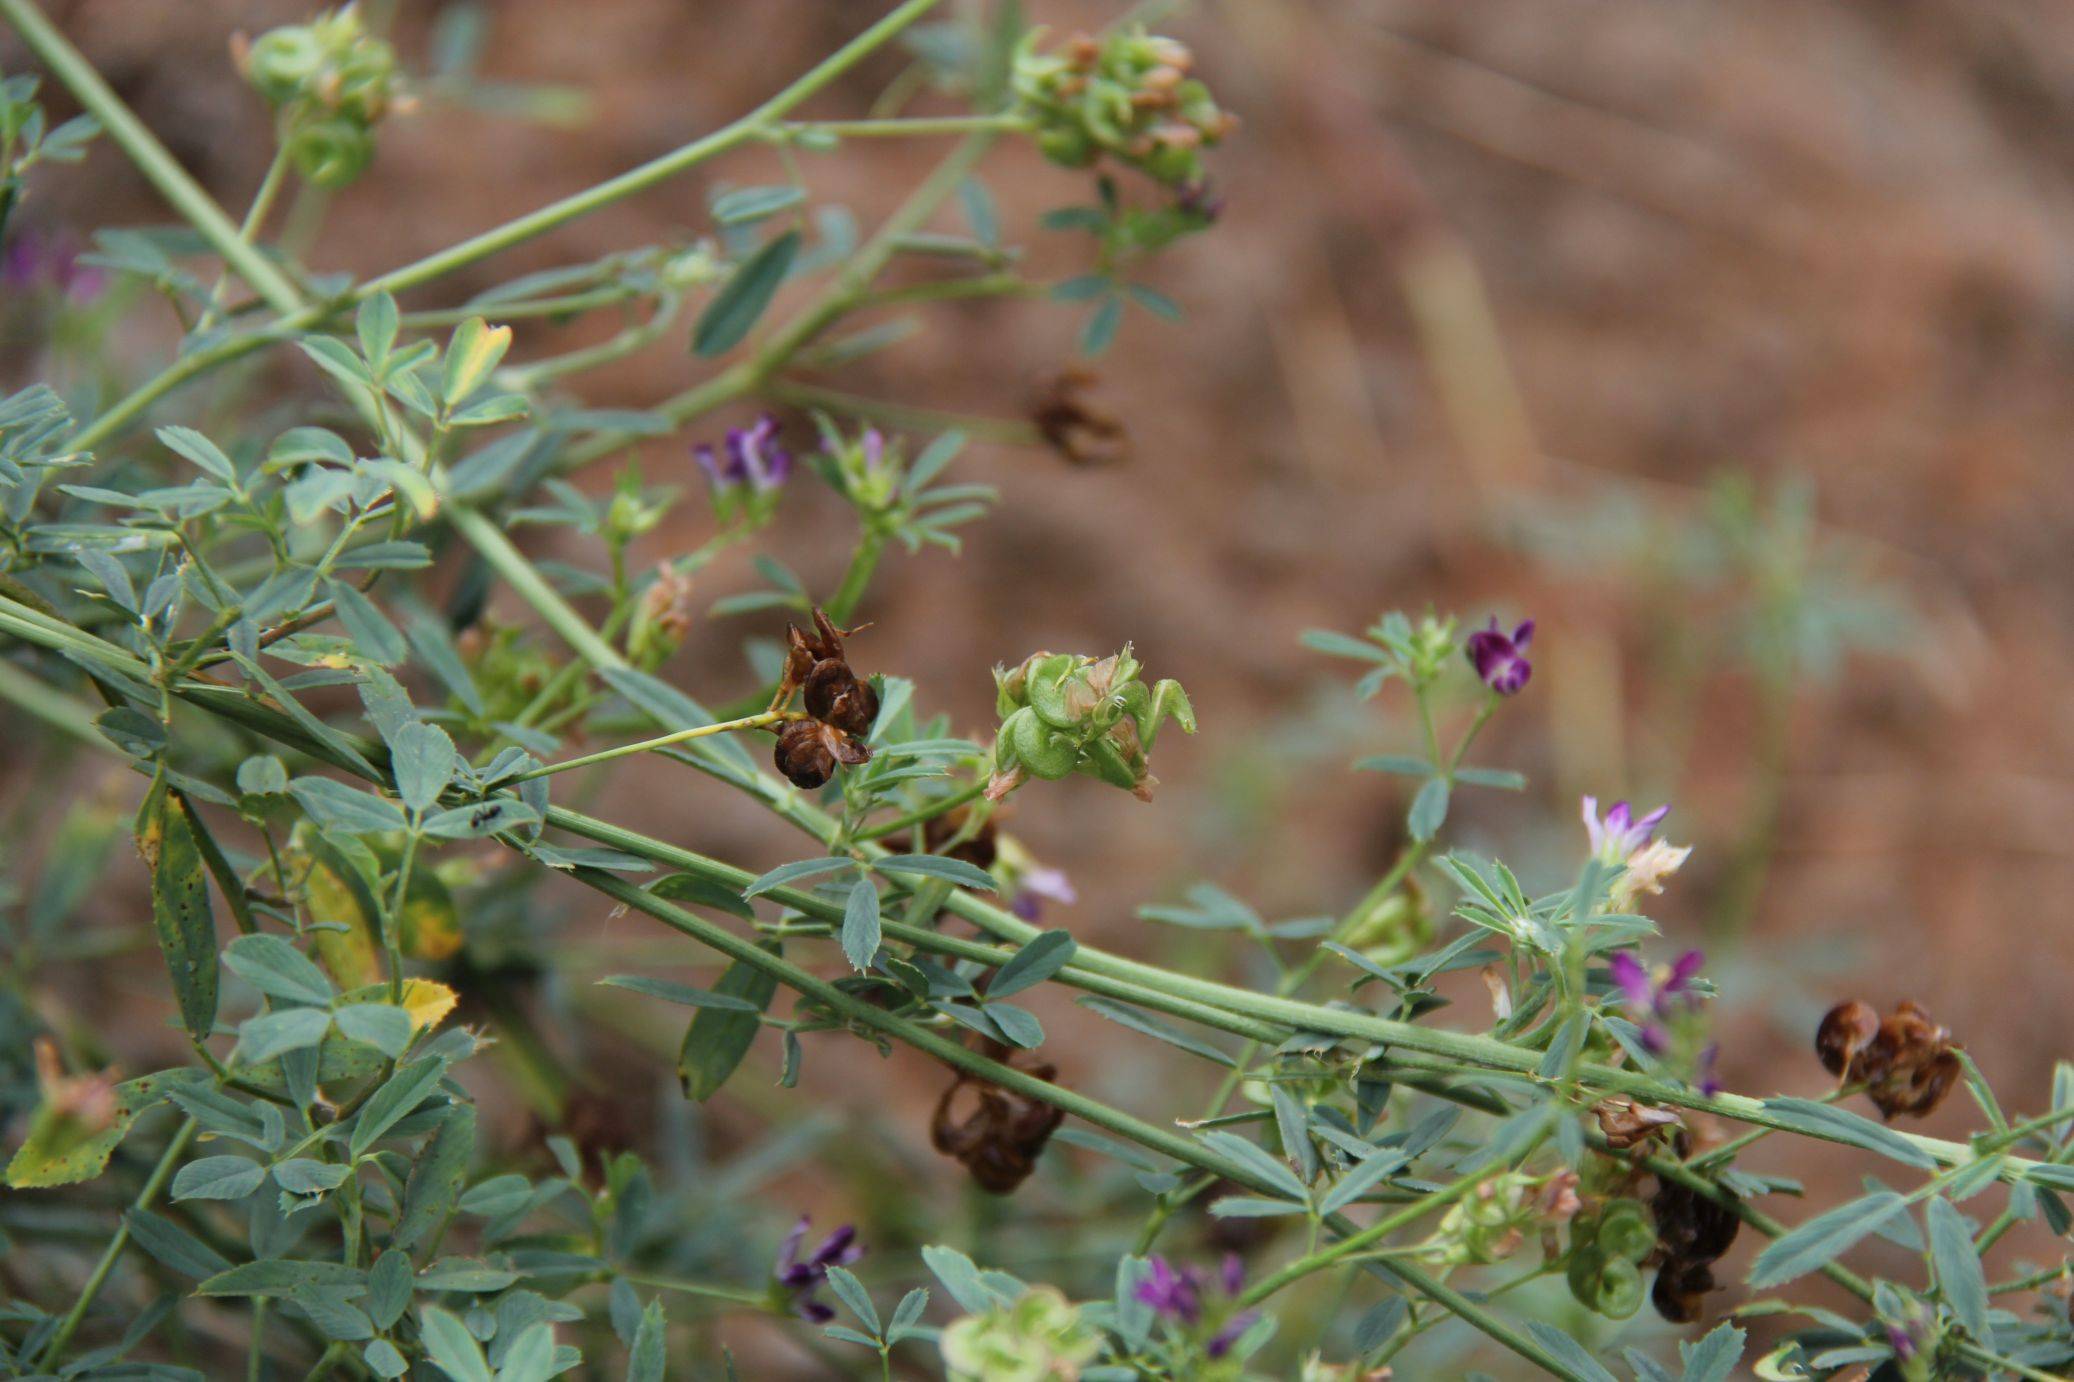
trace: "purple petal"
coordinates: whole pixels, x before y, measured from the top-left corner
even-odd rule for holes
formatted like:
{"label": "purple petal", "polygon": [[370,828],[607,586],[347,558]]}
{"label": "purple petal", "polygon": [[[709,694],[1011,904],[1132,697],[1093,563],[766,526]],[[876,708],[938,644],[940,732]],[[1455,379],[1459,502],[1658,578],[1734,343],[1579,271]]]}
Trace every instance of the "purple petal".
{"label": "purple petal", "polygon": [[801,1216],[783,1241],[773,1271],[782,1279],[787,1272],[796,1266],[798,1249],[808,1230],[810,1219],[806,1216]]}
{"label": "purple petal", "polygon": [[1636,1011],[1646,1011],[1653,1007],[1655,994],[1648,972],[1636,957],[1627,951],[1614,953],[1609,960],[1609,969],[1614,980],[1621,990],[1627,1007]]}
{"label": "purple petal", "polygon": [[1523,654],[1531,644],[1535,631],[1535,621],[1530,619],[1523,622],[1515,629],[1511,640],[1515,650]]}
{"label": "purple petal", "polygon": [[1662,993],[1673,994],[1686,991],[1704,963],[1704,953],[1697,949],[1691,949],[1680,955],[1672,965],[1670,975],[1662,989]]}
{"label": "purple petal", "polygon": [[1211,1359],[1222,1358],[1259,1317],[1258,1311],[1245,1311],[1233,1317],[1206,1343],[1206,1352]]}
{"label": "purple petal", "polygon": [[1244,1273],[1244,1262],[1236,1252],[1226,1254],[1221,1265],[1221,1285],[1226,1295],[1236,1296],[1243,1287]]}
{"label": "purple petal", "polygon": [[845,1224],[834,1231],[819,1245],[808,1260],[810,1265],[824,1267],[832,1263],[838,1265],[853,1261],[862,1255],[862,1247],[855,1244],[856,1230],[853,1225]]}

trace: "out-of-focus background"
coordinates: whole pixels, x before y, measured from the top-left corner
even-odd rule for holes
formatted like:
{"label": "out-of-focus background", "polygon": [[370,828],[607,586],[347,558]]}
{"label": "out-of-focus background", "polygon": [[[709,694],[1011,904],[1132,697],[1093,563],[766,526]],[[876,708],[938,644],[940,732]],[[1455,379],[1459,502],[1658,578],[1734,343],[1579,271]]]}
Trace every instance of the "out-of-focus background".
{"label": "out-of-focus background", "polygon": [[[1582,852],[1577,795],[1675,803],[1666,832],[1695,853],[1656,908],[1670,945],[1706,947],[1722,989],[1722,1073],[1732,1089],[1817,1093],[1826,1083],[1807,1046],[1815,1016],[1838,997],[1915,998],[1952,1029],[2015,1107],[2039,1108],[2068,1037],[2063,989],[2074,892],[2074,493],[2064,451],[2074,420],[2074,10],[2033,0],[1841,4],[1229,0],[1165,8],[1242,129],[1212,160],[1222,222],[1161,258],[1151,280],[1187,309],[1182,326],[1136,312],[1095,370],[1133,441],[1125,464],[1076,468],[1046,450],[978,443],[960,471],[1003,492],[962,553],[891,558],[853,648],[859,666],[907,674],[968,733],[989,732],[992,666],[1042,647],[1102,652],[1130,640],[1151,671],[1189,686],[1203,732],[1161,741],[1152,805],[1080,780],[1017,798],[1008,828],[1080,890],[1054,918],[1105,947],[1214,966],[1218,942],[1133,915],[1207,878],[1278,918],[1344,909],[1400,845],[1402,780],[1348,769],[1354,758],[1411,744],[1401,698],[1354,699],[1346,669],[1298,644],[1305,627],[1358,630],[1389,608],[1538,620],[1533,683],[1493,726],[1477,757],[1531,777],[1526,795],[1464,794],[1449,829],[1555,887]],[[561,125],[440,104],[387,124],[373,173],[331,205],[312,262],[361,275],[397,265],[673,147],[747,108],[877,13],[857,0],[483,4],[483,79],[570,89]],[[272,152],[262,107],[231,75],[228,36],[305,16],[303,4],[53,0],[49,12],[209,190],[240,207]],[[937,1072],[851,1044],[808,1062],[804,1094],[779,1095],[770,1051],[697,1124],[722,1149],[811,1096],[871,1172],[792,1175],[757,1191],[761,1234],[802,1205],[871,1222],[892,1181],[943,1177],[923,1138]],[[937,306],[912,338],[841,378],[842,388],[905,404],[1014,417],[1075,354],[1081,311],[1044,300]],[[440,306],[519,273],[704,233],[713,181],[770,181],[776,158],[751,151],[487,261],[405,305]],[[622,774],[599,811],[755,868],[797,852],[772,822],[670,764]],[[1041,1001],[1062,1078],[1169,1117],[1201,1103],[1160,1051]],[[151,953],[69,975],[61,998],[131,1071],[177,1054]],[[46,175],[24,217],[50,236],[168,218],[105,140],[83,166]],[[1008,148],[983,173],[1035,275],[1079,272],[1082,243],[1035,226],[1044,210],[1086,199],[1088,179]],[[573,1018],[554,1034],[572,1065],[603,1065],[651,1145],[689,1135],[664,1055]],[[903,143],[804,162],[815,196],[881,216],[935,152]],[[814,589],[831,587],[848,556],[846,517],[834,497],[801,487],[773,540]],[[753,614],[707,623],[665,674],[715,701],[744,685],[741,640],[775,631]],[[643,406],[708,370],[675,338],[581,386],[594,406]],[[974,1233],[1071,1255],[1043,1177],[1007,1210],[974,1204]],[[44,786],[0,763],[15,859],[33,859],[58,816],[38,808]],[[40,316],[0,298],[0,382],[16,387],[38,369]],[[142,928],[143,871],[117,854],[88,923]],[[869,62],[818,99],[815,114],[859,114],[897,67]],[[108,370],[134,382],[176,338],[172,322],[122,335]],[[572,896],[571,945],[632,939],[639,927]],[[698,485],[681,435],[637,453],[649,480]],[[644,547],[657,560],[707,535],[704,506],[687,503]],[[1064,30],[1110,21],[1121,7],[1030,0],[1031,17]],[[422,65],[443,4],[402,6],[399,46]],[[1781,1149],[1770,1163],[1837,1190],[1859,1168]],[[80,787],[127,811],[137,788],[122,773],[81,761]],[[733,558],[700,575],[701,605],[757,583]],[[517,358],[581,344],[586,330],[526,326]],[[524,1101],[490,1093],[512,1158],[529,1136]],[[817,1365],[742,1331],[772,1374]],[[1972,1115],[1954,1098],[1923,1130],[1962,1134]],[[284,396],[308,379],[276,361]]]}

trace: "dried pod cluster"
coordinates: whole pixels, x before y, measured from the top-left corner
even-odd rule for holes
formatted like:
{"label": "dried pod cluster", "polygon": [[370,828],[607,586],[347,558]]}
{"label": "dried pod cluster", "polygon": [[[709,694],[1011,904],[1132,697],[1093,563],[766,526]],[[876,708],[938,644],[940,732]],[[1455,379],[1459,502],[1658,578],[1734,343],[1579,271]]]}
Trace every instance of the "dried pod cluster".
{"label": "dried pod cluster", "polygon": [[1689,1323],[1700,1318],[1703,1295],[1717,1287],[1711,1267],[1731,1248],[1742,1222],[1733,1208],[1677,1182],[1662,1179],[1649,1207],[1656,1222],[1658,1274],[1651,1293],[1652,1304],[1667,1321]]}
{"label": "dried pod cluster", "polygon": [[[1034,1171],[1039,1154],[1064,1117],[1062,1109],[961,1071],[940,1098],[931,1123],[931,1140],[936,1150],[961,1162],[982,1189],[999,1196],[1011,1193]],[[1040,1080],[1055,1081],[1056,1069],[1048,1063],[1031,1066],[1028,1072]],[[1005,1055],[1006,1049],[994,1044],[993,1049]]]}
{"label": "dried pod cluster", "polygon": [[824,785],[841,765],[854,766],[869,761],[870,751],[865,742],[877,718],[880,700],[868,680],[857,675],[848,664],[842,640],[862,629],[838,629],[823,610],[814,610],[812,633],[788,624],[786,659],[772,709],[784,709],[796,695],[802,695],[808,719],[789,721],[780,727],[774,754],[774,767],[797,787],[812,789]]}
{"label": "dried pod cluster", "polygon": [[1045,382],[1033,401],[1030,416],[1041,437],[1055,452],[1076,466],[1098,466],[1124,463],[1130,456],[1130,437],[1125,423],[1113,413],[1098,406],[1090,396],[1099,383],[1097,375],[1087,369],[1077,367],[1065,369]]}
{"label": "dried pod cluster", "polygon": [[1855,998],[1836,1005],[1822,1020],[1814,1044],[1825,1069],[1847,1083],[1861,1083],[1885,1119],[1904,1113],[1922,1117],[1934,1110],[1961,1076],[1962,1066],[1947,1030],[1935,1023],[1918,1004],[1903,1000],[1883,1020],[1871,1004]]}

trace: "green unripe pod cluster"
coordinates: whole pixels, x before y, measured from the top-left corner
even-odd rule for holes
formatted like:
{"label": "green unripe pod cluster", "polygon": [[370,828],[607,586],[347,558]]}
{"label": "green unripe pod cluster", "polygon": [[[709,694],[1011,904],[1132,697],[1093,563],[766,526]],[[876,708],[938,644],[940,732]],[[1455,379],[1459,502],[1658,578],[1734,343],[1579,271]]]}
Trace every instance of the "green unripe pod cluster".
{"label": "green unripe pod cluster", "polygon": [[352,6],[310,22],[276,28],[237,49],[237,62],[245,77],[279,113],[280,139],[292,165],[307,181],[324,188],[344,187],[362,174],[374,154],[373,127],[395,106],[400,79],[394,49],[387,41],[366,31]]}
{"label": "green unripe pod cluster", "polygon": [[1056,780],[1078,772],[1145,796],[1151,787],[1148,755],[1160,727],[1170,718],[1189,734],[1197,727],[1191,704],[1177,681],[1163,680],[1149,687],[1140,679],[1141,665],[1128,649],[1101,660],[1073,654],[1037,653],[1012,669],[997,669],[997,710],[1003,719],[995,743],[995,769],[988,795],[997,800],[1029,778]]}
{"label": "green unripe pod cluster", "polygon": [[1576,1300],[1610,1319],[1627,1319],[1638,1309],[1644,1295],[1640,1265],[1657,1246],[1656,1224],[1648,1208],[1639,1200],[1619,1198],[1594,1215],[1580,1215],[1571,1225],[1572,1248],[1565,1277]]}
{"label": "green unripe pod cluster", "polygon": [[1218,106],[1205,83],[1187,75],[1193,59],[1186,46],[1138,27],[1118,30],[1099,39],[1078,35],[1056,50],[1041,51],[1042,29],[1028,35],[1015,58],[1012,83],[1021,113],[1034,124],[1039,149],[1053,161],[1069,167],[1084,167],[1107,155],[1173,187],[1197,184],[1203,179],[1201,150],[1219,142],[1237,122]]}

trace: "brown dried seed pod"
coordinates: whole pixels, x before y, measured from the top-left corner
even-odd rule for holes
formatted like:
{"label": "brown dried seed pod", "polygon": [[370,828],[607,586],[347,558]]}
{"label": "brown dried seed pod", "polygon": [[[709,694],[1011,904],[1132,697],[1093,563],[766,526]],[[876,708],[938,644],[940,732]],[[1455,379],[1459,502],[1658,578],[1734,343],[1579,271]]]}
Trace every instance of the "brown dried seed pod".
{"label": "brown dried seed pod", "polygon": [[811,721],[788,721],[780,727],[774,752],[774,765],[778,772],[795,786],[810,790],[824,785],[835,773],[835,758],[824,741],[819,725]]}
{"label": "brown dried seed pod", "polygon": [[1594,1107],[1593,1111],[1610,1147],[1615,1150],[1628,1150],[1666,1129],[1682,1128],[1683,1124],[1679,1115],[1673,1111],[1637,1103],[1625,1098],[1604,1100]]}
{"label": "brown dried seed pod", "polygon": [[[1661,1265],[1651,1299],[1661,1316],[1674,1322],[1689,1323],[1701,1316],[1701,1297],[1716,1286],[1710,1267],[1731,1248],[1742,1223],[1734,1208],[1679,1183],[1661,1179],[1649,1205],[1657,1223],[1658,1244],[1654,1255]],[[1690,1139],[1680,1136],[1678,1152],[1681,1158],[1689,1154]]]}
{"label": "brown dried seed pod", "polygon": [[1043,383],[1031,404],[1030,419],[1047,445],[1072,464],[1089,466],[1119,464],[1129,459],[1131,449],[1128,429],[1119,417],[1099,407],[1090,397],[1099,380],[1093,372],[1077,367],[1064,370]]}
{"label": "brown dried seed pod", "polygon": [[824,660],[814,665],[804,681],[804,702],[807,712],[815,719],[859,738],[869,734],[877,718],[879,707],[878,697],[869,683],[856,675],[844,662]]}
{"label": "brown dried seed pod", "polygon": [[1879,1017],[1872,1005],[1854,998],[1840,1003],[1830,1010],[1822,1020],[1815,1038],[1816,1051],[1824,1066],[1832,1075],[1842,1077],[1859,1051],[1872,1041],[1879,1029]]}
{"label": "brown dried seed pod", "polygon": [[[932,1119],[930,1140],[938,1151],[961,1162],[982,1189],[1001,1196],[1012,1192],[1031,1174],[1047,1140],[1063,1120],[1063,1110],[1004,1088],[980,1077],[960,1072],[940,1099]],[[1057,1072],[1050,1064],[1031,1066],[1030,1074],[1051,1082]]]}

